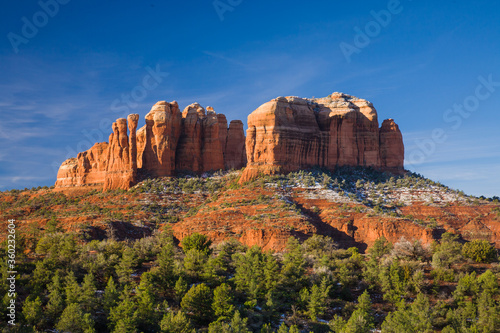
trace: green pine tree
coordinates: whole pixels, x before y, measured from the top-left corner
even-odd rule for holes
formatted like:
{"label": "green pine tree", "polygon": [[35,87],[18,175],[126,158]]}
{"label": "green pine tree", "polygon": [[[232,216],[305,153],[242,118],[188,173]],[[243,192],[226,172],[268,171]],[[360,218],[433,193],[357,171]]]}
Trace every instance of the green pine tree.
{"label": "green pine tree", "polygon": [[202,283],[195,286],[191,287],[183,298],[181,302],[181,308],[187,313],[191,316],[194,322],[202,325],[207,324],[211,322],[213,317],[212,302],[213,297],[212,292],[209,287]]}
{"label": "green pine tree", "polygon": [[84,278],[79,295],[79,303],[84,311],[90,313],[94,313],[98,305],[96,298],[96,289],[95,282],[93,274],[87,274]]}
{"label": "green pine tree", "polygon": [[80,287],[73,272],[74,271],[70,271],[68,275],[65,278],[65,286],[66,304],[79,303],[80,297]]}
{"label": "green pine tree", "polygon": [[112,276],[108,278],[108,282],[104,291],[103,300],[103,307],[106,313],[109,313],[110,309],[116,306],[119,300],[120,295],[116,288],[116,285],[114,281]]}
{"label": "green pine tree", "polygon": [[45,310],[50,320],[53,322],[60,316],[65,308],[64,291],[59,274],[56,272],[53,277],[51,283],[48,287],[48,293],[49,291],[48,299],[49,297],[48,303]]}
{"label": "green pine tree", "polygon": [[214,290],[214,296],[213,300],[212,307],[215,317],[219,321],[227,321],[231,319],[233,315],[235,308],[233,304],[233,293],[230,286],[224,282]]}
{"label": "green pine tree", "polygon": [[111,308],[109,317],[108,317],[110,329],[114,332],[135,332],[137,329],[137,312],[136,314],[137,305],[134,300],[131,296],[129,288],[125,288],[125,289],[120,297],[121,301],[113,308]]}
{"label": "green pine tree", "polygon": [[196,333],[195,329],[193,328],[189,319],[182,311],[179,311],[175,314],[172,312],[165,314],[160,324],[161,328],[161,332],[166,333]]}
{"label": "green pine tree", "polygon": [[34,298],[30,295],[26,300],[23,305],[22,312],[25,319],[27,323],[31,326],[38,328],[42,324],[43,314],[42,303],[39,297]]}
{"label": "green pine tree", "polygon": [[94,322],[90,314],[83,311],[78,304],[74,303],[70,303],[64,310],[57,324],[56,325],[56,329],[62,332],[81,333],[95,333]]}

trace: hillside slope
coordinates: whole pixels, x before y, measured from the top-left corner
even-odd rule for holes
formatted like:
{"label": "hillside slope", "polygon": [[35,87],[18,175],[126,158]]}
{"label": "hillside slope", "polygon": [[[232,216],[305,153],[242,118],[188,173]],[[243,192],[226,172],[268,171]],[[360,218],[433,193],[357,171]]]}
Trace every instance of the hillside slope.
{"label": "hillside slope", "polygon": [[382,235],[393,243],[403,237],[409,240],[420,240],[427,245],[447,231],[459,234],[462,240],[480,239],[489,241],[500,249],[500,203],[468,196],[415,174],[395,176],[370,169],[344,167],[333,173],[317,169],[296,172],[286,175],[264,176],[243,184],[238,183],[241,171],[169,178],[148,179],[127,190],[75,192],[64,194],[48,189],[16,190],[0,193],[0,204],[3,222],[11,218],[18,220],[18,230],[28,239],[34,239],[41,230],[56,226],[68,231],[76,231],[91,239],[115,238],[120,239],[144,237],[159,228],[171,227],[177,240],[196,232],[206,234],[217,243],[232,237],[247,245],[259,245],[264,249],[283,250],[290,235],[303,240],[314,234],[327,235],[343,247],[357,246],[363,252]]}

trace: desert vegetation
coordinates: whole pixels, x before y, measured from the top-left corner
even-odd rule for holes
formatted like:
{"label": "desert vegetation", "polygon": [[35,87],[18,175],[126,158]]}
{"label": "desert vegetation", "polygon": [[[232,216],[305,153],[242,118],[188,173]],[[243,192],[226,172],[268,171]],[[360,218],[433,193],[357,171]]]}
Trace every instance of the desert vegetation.
{"label": "desert vegetation", "polygon": [[[208,237],[196,233],[186,237],[178,245],[168,229],[135,241],[97,240],[85,241],[77,233],[62,233],[56,227],[42,231],[37,240],[34,252],[26,254],[26,239],[19,239],[18,278],[19,332],[35,332],[53,328],[66,332],[337,332],[370,332],[373,328],[385,332],[497,332],[500,328],[499,283],[500,271],[497,251],[488,242],[474,241],[463,244],[455,234],[445,233],[440,240],[427,247],[418,242],[401,239],[393,245],[382,237],[364,255],[356,248],[341,249],[332,238],[316,235],[301,243],[292,237],[288,240],[285,252],[277,253],[243,245],[234,239],[214,245]],[[2,294],[6,295],[7,285],[4,277],[0,286]],[[5,266],[6,254],[2,245],[1,262]]]}

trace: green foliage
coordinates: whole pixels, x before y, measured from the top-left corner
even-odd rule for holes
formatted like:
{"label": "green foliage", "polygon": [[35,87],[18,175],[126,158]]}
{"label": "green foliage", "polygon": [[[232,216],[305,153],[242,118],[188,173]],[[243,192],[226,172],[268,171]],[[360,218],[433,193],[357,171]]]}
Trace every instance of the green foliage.
{"label": "green foliage", "polygon": [[367,333],[372,331],[374,327],[373,321],[374,322],[373,318],[371,314],[371,303],[370,296],[366,290],[358,299],[358,303],[355,310],[347,321],[336,315],[333,320],[328,324],[331,330],[336,333]]}
{"label": "green foliage", "polygon": [[195,333],[196,331],[192,326],[189,318],[181,311],[179,311],[175,314],[172,312],[165,314],[160,324],[161,332],[166,333]]}
{"label": "green foliage", "polygon": [[54,322],[60,315],[63,311],[65,307],[64,296],[64,291],[59,274],[55,273],[52,279],[52,283],[48,287],[49,297],[48,303],[45,310],[50,320]]}
{"label": "green foliage", "polygon": [[169,288],[173,286],[174,282],[176,279],[175,265],[174,254],[175,256],[174,249],[173,240],[169,239],[162,246],[157,256],[157,260],[158,268],[156,272],[155,271],[155,276],[161,289],[164,291]]}
{"label": "green foliage", "polygon": [[245,293],[250,300],[255,300],[263,298],[265,294],[265,282],[266,276],[264,272],[265,262],[266,258],[259,247],[254,246],[248,250],[245,254],[237,254],[233,257],[236,269],[234,277],[234,281],[237,290]]}
{"label": "green foliage", "polygon": [[462,245],[458,241],[458,236],[454,234],[448,232],[443,234],[441,240],[439,244],[435,245],[434,249],[434,253],[432,257],[432,266],[435,268],[450,268],[452,264],[458,263],[462,258],[461,251],[462,253]]}
{"label": "green foliage", "polygon": [[78,304],[70,303],[64,310],[56,326],[56,329],[62,332],[83,333],[92,333],[96,332],[94,328],[94,322],[90,314],[83,311]]}
{"label": "green foliage", "polygon": [[387,254],[389,254],[393,247],[392,243],[391,243],[383,236],[379,238],[378,238],[370,248],[368,251],[371,257],[378,259]]}
{"label": "green foliage", "polygon": [[73,272],[74,271],[70,271],[68,275],[65,278],[65,287],[64,289],[66,297],[66,304],[79,303],[81,292],[80,287]]}
{"label": "green foliage", "polygon": [[202,275],[207,262],[209,257],[206,253],[195,248],[191,248],[186,254],[183,265],[185,274],[194,280],[198,279]]}
{"label": "green foliage", "polygon": [[185,253],[188,253],[190,250],[194,249],[207,255],[211,253],[210,245],[211,247],[212,242],[207,236],[197,233],[193,233],[192,235],[184,237],[181,242],[182,247]]}
{"label": "green foliage", "polygon": [[[330,320],[329,326],[332,332],[370,332],[381,328],[385,332],[425,332],[432,330],[447,332],[500,332],[498,264],[458,265],[466,252],[455,235],[445,233],[439,242],[432,246],[432,266],[426,247],[417,242],[401,240],[394,247],[384,238],[378,239],[365,256],[356,248],[340,249],[331,237],[314,235],[301,244],[296,238],[289,239],[285,253],[264,252],[258,247],[248,248],[233,240],[217,245],[212,252],[208,238],[195,236],[187,243],[185,256],[173,241],[169,230],[134,241],[98,240],[87,242],[70,233],[66,234],[57,232],[33,234],[30,245],[36,244],[36,255],[17,257],[20,313],[18,319],[21,327],[27,331],[47,331],[55,328],[79,332],[179,332],[194,333],[196,328],[201,332],[300,332],[297,326],[287,326],[293,323],[300,324],[304,331],[327,332],[323,319]],[[299,174],[299,182],[321,184],[321,174]],[[349,182],[333,177],[326,187],[349,190]],[[364,179],[355,189],[362,192],[373,185]],[[4,315],[9,297],[3,297],[0,314]],[[0,250],[0,267],[5,268],[5,250]],[[286,184],[285,176],[272,176],[260,185],[278,178]],[[0,289],[5,294],[8,289],[6,280],[0,284]],[[275,199],[263,194],[259,200],[264,202]],[[342,212],[352,212],[352,208],[346,204]],[[365,292],[354,302],[354,296],[367,288]],[[432,296],[432,307],[424,293]],[[380,188],[391,186],[388,179]],[[391,181],[397,186],[399,179]],[[1,277],[7,277],[4,269]],[[371,297],[377,302],[371,305]]]}
{"label": "green foliage", "polygon": [[137,315],[136,311],[137,305],[135,301],[130,294],[130,290],[126,288],[123,292],[121,296],[121,301],[113,308],[111,308],[109,318],[108,316],[109,323],[109,327],[115,332],[136,332],[137,328]]}
{"label": "green foliage", "polygon": [[235,310],[233,303],[234,302],[233,297],[233,293],[230,286],[224,283],[217,287],[214,291],[214,296],[213,300],[212,307],[215,317],[219,321],[227,321],[232,318]]}
{"label": "green foliage", "polygon": [[327,307],[327,302],[328,296],[331,286],[328,286],[326,278],[323,278],[320,286],[314,284],[311,289],[309,298],[307,306],[309,316],[313,321],[317,320],[317,317],[323,315]]}
{"label": "green foliage", "polygon": [[428,298],[422,294],[419,293],[416,299],[409,307],[402,302],[399,307],[398,310],[389,314],[383,323],[381,328],[383,333],[398,333],[403,332],[411,333],[430,332],[432,328],[430,307]]}
{"label": "green foliage", "polygon": [[25,319],[28,324],[34,327],[38,327],[41,325],[43,317],[42,303],[39,296],[34,299],[30,296],[25,301],[22,310],[23,315]]}
{"label": "green foliage", "polygon": [[104,291],[103,300],[103,307],[107,314],[108,312],[118,304],[119,298],[119,293],[117,290],[113,277],[109,277],[106,287]]}
{"label": "green foliage", "polygon": [[178,280],[177,280],[174,288],[176,299],[179,303],[182,298],[183,298],[186,293],[188,289],[188,285],[186,281],[184,280],[182,276],[180,276]]}
{"label": "green foliage", "polygon": [[116,268],[116,272],[118,276],[119,282],[123,284],[130,284],[133,280],[131,276],[134,271],[134,269],[137,265],[138,262],[136,254],[133,249],[129,247],[125,247],[122,257],[119,263]]}
{"label": "green foliage", "polygon": [[476,277],[476,272],[472,272],[472,273],[462,276],[459,280],[455,290],[453,293],[453,298],[458,302],[463,302],[466,296],[476,296],[479,292],[479,285],[478,281]]}
{"label": "green foliage", "polygon": [[82,285],[80,289],[78,302],[81,306],[83,311],[90,313],[94,313],[97,306],[96,297],[96,288],[94,276],[91,274],[87,274],[84,278]]}
{"label": "green foliage", "polygon": [[184,312],[188,313],[195,323],[202,324],[207,324],[212,321],[213,316],[212,303],[213,297],[212,292],[208,286],[203,283],[196,285],[191,287],[186,294],[182,299],[181,303],[181,307]]}
{"label": "green foliage", "polygon": [[157,332],[159,328],[157,325],[161,318],[161,313],[157,311],[156,306],[157,302],[156,301],[157,289],[156,291],[153,285],[153,275],[149,272],[147,272],[142,274],[140,282],[136,289],[137,308],[134,314],[137,319],[137,326],[140,331],[145,332]]}
{"label": "green foliage", "polygon": [[462,249],[462,253],[464,257],[469,258],[477,262],[489,262],[496,261],[498,256],[495,248],[488,242],[484,240],[475,240],[464,244]]}
{"label": "green foliage", "polygon": [[230,323],[218,322],[214,322],[209,325],[208,333],[252,333],[247,327],[247,323],[248,319],[246,318],[241,318],[239,311],[236,311]]}

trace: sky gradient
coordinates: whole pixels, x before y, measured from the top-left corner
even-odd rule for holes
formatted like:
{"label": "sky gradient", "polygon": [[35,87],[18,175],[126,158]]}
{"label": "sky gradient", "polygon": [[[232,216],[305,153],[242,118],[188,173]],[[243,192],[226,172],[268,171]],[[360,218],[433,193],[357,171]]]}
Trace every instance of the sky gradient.
{"label": "sky gradient", "polygon": [[314,1],[307,5],[302,1],[250,1],[246,0],[188,1],[117,1],[43,0],[6,3],[0,15],[0,190],[54,184],[59,165],[67,158],[89,148],[95,141],[107,141],[111,122],[130,113],[139,113],[141,126],[152,105],[159,100],[178,101],[181,109],[194,102],[213,107],[228,118],[246,120],[247,115],[260,105],[278,96],[322,97],[337,91],[370,100],[378,111],[379,119],[394,118],[402,131],[405,144],[405,168],[473,195],[500,196],[500,19],[500,3],[491,1],[342,1]]}

